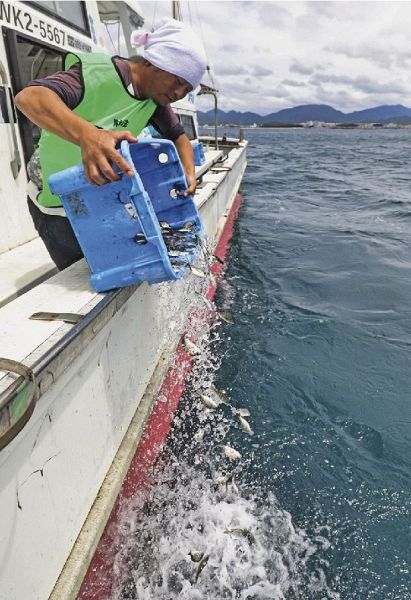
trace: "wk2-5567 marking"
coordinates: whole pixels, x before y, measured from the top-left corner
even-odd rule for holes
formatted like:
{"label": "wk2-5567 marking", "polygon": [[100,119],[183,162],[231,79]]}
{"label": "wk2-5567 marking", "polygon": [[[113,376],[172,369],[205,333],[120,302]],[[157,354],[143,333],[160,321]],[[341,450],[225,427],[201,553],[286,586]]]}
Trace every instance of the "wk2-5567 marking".
{"label": "wk2-5567 marking", "polygon": [[2,0],[0,3],[0,23],[4,23],[9,25],[18,30],[40,36],[44,40],[48,41],[57,45],[65,45],[66,41],[66,35],[65,31],[45,21],[17,6],[8,2]]}

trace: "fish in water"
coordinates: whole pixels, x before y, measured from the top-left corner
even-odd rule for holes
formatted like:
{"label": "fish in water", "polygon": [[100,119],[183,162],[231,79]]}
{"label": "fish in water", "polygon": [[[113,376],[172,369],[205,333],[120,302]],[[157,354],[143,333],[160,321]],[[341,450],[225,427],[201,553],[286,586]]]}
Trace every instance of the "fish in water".
{"label": "fish in water", "polygon": [[241,455],[238,451],[231,447],[227,445],[223,445],[223,455],[231,461],[233,461],[241,459]]}
{"label": "fish in water", "polygon": [[235,410],[236,414],[237,414],[241,417],[250,417],[251,415],[250,411],[248,409],[244,408],[240,408]]}
{"label": "fish in water", "polygon": [[225,477],[223,476],[219,476],[213,480],[213,484],[218,486],[219,485],[227,485],[228,481],[228,480],[230,476]]}
{"label": "fish in water", "polygon": [[204,553],[200,551],[194,550],[192,550],[188,553],[192,561],[197,563],[201,561],[204,556]]}
{"label": "fish in water", "polygon": [[224,485],[225,485],[227,492],[228,490],[228,486],[231,485],[233,490],[238,493],[238,488],[234,480],[234,474],[230,474],[226,476],[220,476],[216,478],[213,480],[213,484],[217,486]]}
{"label": "fish in water", "polygon": [[251,435],[253,434],[253,432],[249,424],[245,418],[241,416],[239,416],[239,425],[242,430],[247,433]]}
{"label": "fish in water", "polygon": [[230,403],[224,391],[220,390],[213,385],[212,384],[211,389],[213,393],[217,398],[219,402],[225,404],[229,406],[231,404]]}
{"label": "fish in water", "polygon": [[195,576],[195,582],[197,582],[200,575],[202,571],[206,565],[209,559],[209,555],[203,555],[203,556],[199,562],[198,565]]}
{"label": "fish in water", "polygon": [[202,300],[209,310],[214,311],[215,308],[211,301],[209,300],[199,292],[194,292],[198,295],[199,295]]}
{"label": "fish in water", "polygon": [[248,541],[250,545],[255,544],[256,540],[253,534],[248,529],[244,528],[226,528],[224,531],[225,534],[240,538],[244,538]]}
{"label": "fish in water", "polygon": [[189,266],[189,267],[192,273],[197,276],[203,278],[206,276],[206,273],[200,269],[194,266],[190,265]]}
{"label": "fish in water", "polygon": [[219,407],[219,403],[214,400],[208,396],[204,395],[205,394],[200,394],[200,399],[202,403],[207,409],[214,410]]}
{"label": "fish in water", "polygon": [[187,352],[189,355],[193,356],[201,354],[201,351],[199,347],[187,337],[187,334],[184,334],[184,345]]}
{"label": "fish in water", "polygon": [[234,316],[233,316],[232,312],[226,309],[218,309],[217,312],[221,319],[226,322],[230,324],[234,324],[235,322]]}

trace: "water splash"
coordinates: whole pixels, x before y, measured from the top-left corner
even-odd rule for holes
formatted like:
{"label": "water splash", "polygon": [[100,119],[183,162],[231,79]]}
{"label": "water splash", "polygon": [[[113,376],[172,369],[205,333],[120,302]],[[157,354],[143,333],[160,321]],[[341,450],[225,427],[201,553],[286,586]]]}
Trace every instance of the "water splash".
{"label": "water splash", "polygon": [[[203,353],[196,360],[187,391],[176,416],[168,444],[155,468],[152,485],[123,503],[118,532],[122,542],[114,566],[115,579],[110,600],[223,599],[255,600],[270,599],[338,599],[339,595],[331,590],[326,579],[326,561],[315,556],[330,544],[321,534],[310,538],[303,529],[294,526],[290,514],[281,508],[273,492],[266,493],[257,482],[247,481],[243,475],[253,461],[253,438],[239,429],[238,409],[214,388],[214,377],[223,358],[212,351],[219,338],[219,322],[201,336]],[[223,445],[229,445],[242,452],[241,460],[229,460],[223,451]],[[206,408],[200,398],[202,393],[214,398],[218,406],[214,411]],[[207,557],[202,571],[189,553],[195,551]]]}

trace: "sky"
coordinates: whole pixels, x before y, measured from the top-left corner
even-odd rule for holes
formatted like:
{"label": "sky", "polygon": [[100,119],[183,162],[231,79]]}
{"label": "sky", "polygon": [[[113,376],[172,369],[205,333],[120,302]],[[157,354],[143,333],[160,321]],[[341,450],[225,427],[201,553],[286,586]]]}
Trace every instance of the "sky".
{"label": "sky", "polygon": [[[215,86],[219,91],[219,107],[224,110],[252,111],[263,115],[300,104],[328,104],[344,112],[349,112],[383,104],[403,104],[411,107],[411,2],[330,2],[223,1],[214,2],[189,0],[180,3],[184,20],[190,23],[204,42]],[[171,2],[140,0],[139,4],[145,18],[145,28],[149,29],[163,18],[171,16]],[[198,107],[202,110],[212,109],[212,98],[207,96],[198,99]],[[202,81],[209,85],[213,84],[206,76]]]}

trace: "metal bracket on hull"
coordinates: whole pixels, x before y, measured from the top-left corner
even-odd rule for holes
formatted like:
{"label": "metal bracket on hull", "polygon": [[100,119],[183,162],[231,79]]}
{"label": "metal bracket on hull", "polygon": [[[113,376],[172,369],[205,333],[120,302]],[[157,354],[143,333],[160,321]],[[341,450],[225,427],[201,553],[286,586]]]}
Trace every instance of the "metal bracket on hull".
{"label": "metal bracket on hull", "polygon": [[0,394],[0,450],[12,441],[25,425],[33,412],[36,403],[35,390],[35,377],[33,371],[21,363],[8,359],[0,358],[0,370],[6,371],[19,375],[8,388]]}

